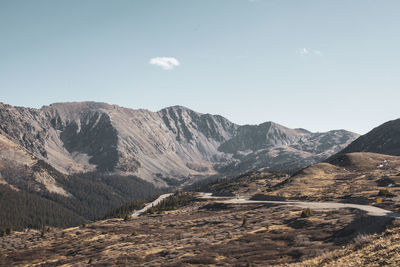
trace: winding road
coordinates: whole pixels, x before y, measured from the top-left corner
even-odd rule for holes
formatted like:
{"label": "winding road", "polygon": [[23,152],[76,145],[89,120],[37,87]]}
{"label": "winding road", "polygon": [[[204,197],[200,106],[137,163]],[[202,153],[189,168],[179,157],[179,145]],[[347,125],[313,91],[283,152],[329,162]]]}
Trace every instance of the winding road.
{"label": "winding road", "polygon": [[[251,200],[247,198],[233,197],[222,197],[214,196],[210,193],[199,192],[197,197],[204,199],[212,199],[219,203],[232,204],[277,204],[295,206],[300,208],[321,209],[332,209],[351,208],[360,210],[365,211],[368,215],[373,216],[382,216],[396,218],[400,218],[400,213],[397,213],[370,205],[364,205],[347,203],[327,202],[315,202],[281,201],[273,201]],[[145,213],[149,208],[158,204],[163,200],[174,194],[172,193],[160,195],[156,200],[145,205],[145,207],[139,210],[132,213],[130,217],[135,218]]]}
{"label": "winding road", "polygon": [[134,212],[131,214],[131,218],[136,218],[144,213],[150,208],[158,204],[163,200],[172,195],[174,194],[172,193],[167,193],[169,194],[164,194],[159,196],[156,200],[145,205],[145,207],[139,210]]}
{"label": "winding road", "polygon": [[219,197],[212,196],[212,193],[199,193],[199,197],[205,199],[216,199],[218,203],[233,204],[278,204],[294,206],[302,208],[319,209],[330,209],[351,208],[360,210],[365,211],[368,215],[375,216],[382,216],[396,218],[400,218],[400,213],[396,213],[384,209],[369,205],[352,204],[348,203],[324,202],[308,202],[286,201],[270,201],[250,200],[246,198],[242,198],[234,197],[233,198]]}

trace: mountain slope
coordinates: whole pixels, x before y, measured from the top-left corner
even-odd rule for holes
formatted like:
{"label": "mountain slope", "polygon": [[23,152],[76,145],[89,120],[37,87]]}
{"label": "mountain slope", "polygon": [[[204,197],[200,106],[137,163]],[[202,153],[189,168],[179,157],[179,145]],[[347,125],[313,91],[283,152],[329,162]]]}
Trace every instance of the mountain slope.
{"label": "mountain slope", "polygon": [[341,154],[345,153],[358,152],[369,152],[392,155],[400,156],[400,119],[395,120],[389,121],[373,129],[373,130],[362,136],[361,136],[339,153]]}
{"label": "mountain slope", "polygon": [[63,173],[94,172],[134,175],[158,185],[165,186],[170,180],[184,181],[191,177],[200,176],[206,177],[218,174],[231,175],[257,168],[282,169],[294,170],[324,159],[340,150],[359,135],[345,131],[335,131],[324,133],[313,133],[299,129],[290,129],[275,123],[269,122],[263,124],[239,126],[218,115],[201,114],[181,106],[175,106],[163,109],[158,112],[153,112],[146,110],[134,110],[104,103],[90,102],[75,102],[71,103],[57,103],[37,109],[14,107],[0,103],[0,133],[36,157],[45,161]]}
{"label": "mountain slope", "polygon": [[325,159],[340,150],[347,144],[359,135],[343,130],[335,130],[323,133],[314,133],[301,129],[290,129],[278,124],[271,122],[267,122],[259,125],[247,125],[239,127],[235,136],[221,145],[218,150],[233,154],[234,161],[230,163],[217,165],[224,172],[229,172],[233,174],[240,172],[245,172],[257,169],[263,168],[267,170],[277,170],[292,173],[303,167],[307,166]]}
{"label": "mountain slope", "polygon": [[117,207],[128,201],[148,198],[162,192],[152,184],[133,176],[110,175],[96,172],[76,173],[72,175],[68,175],[61,173],[22,147],[14,143],[4,135],[0,135],[0,210],[2,211],[0,221],[0,229],[10,227],[18,230],[27,227],[39,228],[44,225],[63,227],[76,225],[88,220],[94,220],[102,218],[108,211]]}

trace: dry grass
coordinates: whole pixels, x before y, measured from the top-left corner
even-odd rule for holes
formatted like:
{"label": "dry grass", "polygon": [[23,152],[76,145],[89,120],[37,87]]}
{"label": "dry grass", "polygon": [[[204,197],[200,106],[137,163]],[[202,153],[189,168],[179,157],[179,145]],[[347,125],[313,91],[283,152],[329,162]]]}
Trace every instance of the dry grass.
{"label": "dry grass", "polygon": [[317,201],[334,201],[365,204],[376,204],[376,200],[379,196],[379,192],[388,192],[387,187],[379,185],[378,181],[383,177],[387,177],[396,183],[394,187],[390,188],[390,194],[383,194],[383,204],[378,205],[384,208],[396,211],[400,202],[400,198],[395,196],[400,196],[400,176],[396,176],[400,171],[400,157],[391,156],[369,153],[354,153],[347,154],[331,163],[318,163],[303,170],[288,179],[286,184],[280,187],[272,188],[266,194],[273,196],[280,196],[292,199],[305,199]]}
{"label": "dry grass", "polygon": [[360,235],[356,237],[353,243],[346,246],[341,249],[326,253],[318,257],[298,263],[283,266],[305,266],[309,267],[316,266],[400,266],[400,227],[395,227],[387,230],[383,233],[370,235]]}
{"label": "dry grass", "polygon": [[[385,231],[385,226],[392,223],[391,219],[380,217],[370,217],[357,210],[340,209],[336,211],[322,210],[312,210],[312,216],[301,218],[302,209],[288,206],[266,205],[217,205],[210,201],[195,203],[171,212],[154,215],[147,215],[128,221],[114,219],[96,222],[79,228],[55,229],[40,238],[40,231],[17,233],[0,238],[0,266],[29,265],[48,265],[83,266],[90,265],[141,266],[267,266],[271,265],[292,266],[400,266],[400,226]],[[278,186],[285,178],[278,178],[271,182],[262,177],[252,180],[244,187],[239,186],[236,192],[243,196],[262,194],[314,200],[354,202],[358,200],[373,204],[380,190],[386,188],[378,185],[377,180],[385,176],[396,182],[400,182],[400,157],[395,157],[365,153],[356,153],[348,155],[335,165],[324,163],[307,168],[290,179],[288,183]],[[383,203],[378,205],[384,208],[397,211],[400,204],[399,197],[384,198]],[[390,191],[399,196],[400,187],[391,187]],[[245,226],[241,228],[244,218],[246,218]]]}
{"label": "dry grass", "polygon": [[[25,233],[17,233],[0,239],[0,266],[45,264],[85,266],[90,260],[93,265],[117,265],[182,266],[188,265],[245,266],[249,262],[256,266],[297,262],[316,256],[322,251],[336,250],[342,246],[336,243],[334,235],[356,220],[361,214],[346,210],[342,210],[328,216],[326,211],[314,211],[313,220],[300,217],[301,209],[292,207],[255,205],[251,206],[229,206],[228,209],[216,210],[198,209],[210,203],[202,202],[180,209],[176,213],[145,216],[125,222],[121,219],[106,220],[90,224],[83,228],[55,229],[41,239],[39,230]],[[246,227],[241,227],[244,215],[247,219]]]}

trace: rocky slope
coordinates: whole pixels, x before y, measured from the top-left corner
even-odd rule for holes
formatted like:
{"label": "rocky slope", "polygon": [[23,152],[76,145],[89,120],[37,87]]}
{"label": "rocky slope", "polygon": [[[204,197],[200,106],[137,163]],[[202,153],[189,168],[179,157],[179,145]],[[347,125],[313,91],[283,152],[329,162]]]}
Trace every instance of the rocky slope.
{"label": "rocky slope", "polygon": [[302,129],[290,129],[269,121],[259,125],[239,126],[218,115],[201,114],[180,106],[169,107],[156,112],[145,110],[135,110],[98,102],[75,102],[73,103],[57,103],[37,109],[15,107],[0,103],[0,134],[32,155],[45,161],[63,173],[92,172],[113,173],[125,175],[134,175],[158,185],[166,185],[166,180],[184,180],[196,176],[209,176],[217,174],[231,175],[257,168],[263,168],[283,170],[294,170],[324,159],[342,149],[359,135],[344,130],[321,133],[312,133]]}
{"label": "rocky slope", "polygon": [[400,156],[400,119],[396,119],[385,123],[375,128],[371,131],[364,135],[358,138],[342,151],[341,150],[340,154],[346,153],[357,152],[370,152],[391,155]]}
{"label": "rocky slope", "polygon": [[351,142],[358,135],[344,130],[335,130],[323,133],[313,133],[303,129],[290,129],[278,124],[271,122],[267,122],[259,125],[250,125],[240,126],[237,132],[233,138],[223,143],[219,148],[219,150],[233,155],[233,162],[219,166],[221,171],[237,173],[238,172],[246,172],[255,169],[263,168],[267,170],[276,170],[291,173],[296,171],[300,168],[307,166],[325,159]]}
{"label": "rocky slope", "polygon": [[0,135],[0,184],[6,185],[17,191],[22,190],[47,191],[51,193],[56,193],[64,196],[68,196],[67,192],[62,187],[58,185],[55,179],[47,170],[43,169],[40,170],[34,167],[38,162],[37,158],[27,151],[14,143],[4,136]]}

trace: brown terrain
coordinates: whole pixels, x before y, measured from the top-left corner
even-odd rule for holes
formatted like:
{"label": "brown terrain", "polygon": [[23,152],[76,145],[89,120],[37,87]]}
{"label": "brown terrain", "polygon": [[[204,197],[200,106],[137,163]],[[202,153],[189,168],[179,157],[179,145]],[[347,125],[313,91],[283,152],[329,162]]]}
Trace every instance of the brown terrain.
{"label": "brown terrain", "polygon": [[315,258],[299,263],[284,265],[287,266],[310,266],[308,267],[317,266],[400,266],[400,227],[396,226],[387,230],[381,234],[363,235],[358,236],[353,242],[353,243],[340,249],[325,253]]}
{"label": "brown terrain", "polygon": [[[398,219],[384,216],[372,216],[356,209],[308,209],[278,204],[224,204],[217,200],[194,198],[187,203],[160,210],[156,206],[152,212],[130,220],[116,219],[103,220],[78,227],[65,229],[47,229],[16,232],[0,238],[0,265],[69,266],[110,266],[245,266],[291,265],[300,266],[398,266],[400,247],[396,244],[400,239]],[[400,157],[366,153],[345,154],[330,163],[320,163],[305,169],[290,177],[285,175],[256,172],[249,173],[232,180],[223,180],[202,187],[197,190],[212,192],[216,195],[232,195],[254,199],[341,202],[374,205],[395,212],[399,209],[398,189],[400,168]],[[184,196],[196,196],[191,193],[180,193]],[[382,203],[376,203],[378,199],[382,199]]]}
{"label": "brown terrain", "polygon": [[177,211],[154,215],[146,215],[130,221],[115,219],[96,222],[83,227],[64,229],[53,229],[42,236],[41,232],[32,230],[24,233],[15,233],[0,240],[0,264],[5,266],[10,265],[66,266],[77,265],[110,265],[189,266],[193,265],[244,266],[251,264],[258,266],[296,262],[326,253],[335,249],[339,249],[357,235],[358,226],[364,224],[373,225],[374,229],[367,227],[362,230],[371,231],[384,230],[385,226],[391,223],[393,219],[368,217],[357,211],[344,209],[335,211],[314,211],[311,217],[301,218],[302,209],[282,206],[271,206],[259,205],[249,206],[212,204],[210,200],[193,204]]}
{"label": "brown terrain", "polygon": [[[399,208],[400,200],[400,157],[371,153],[352,153],[345,154],[330,162],[318,163],[302,170],[285,180],[281,183],[266,189],[262,193],[266,195],[278,196],[289,199],[293,199],[313,201],[331,201],[361,204],[370,204],[396,212]],[[381,199],[383,203],[377,203],[377,199]]]}

